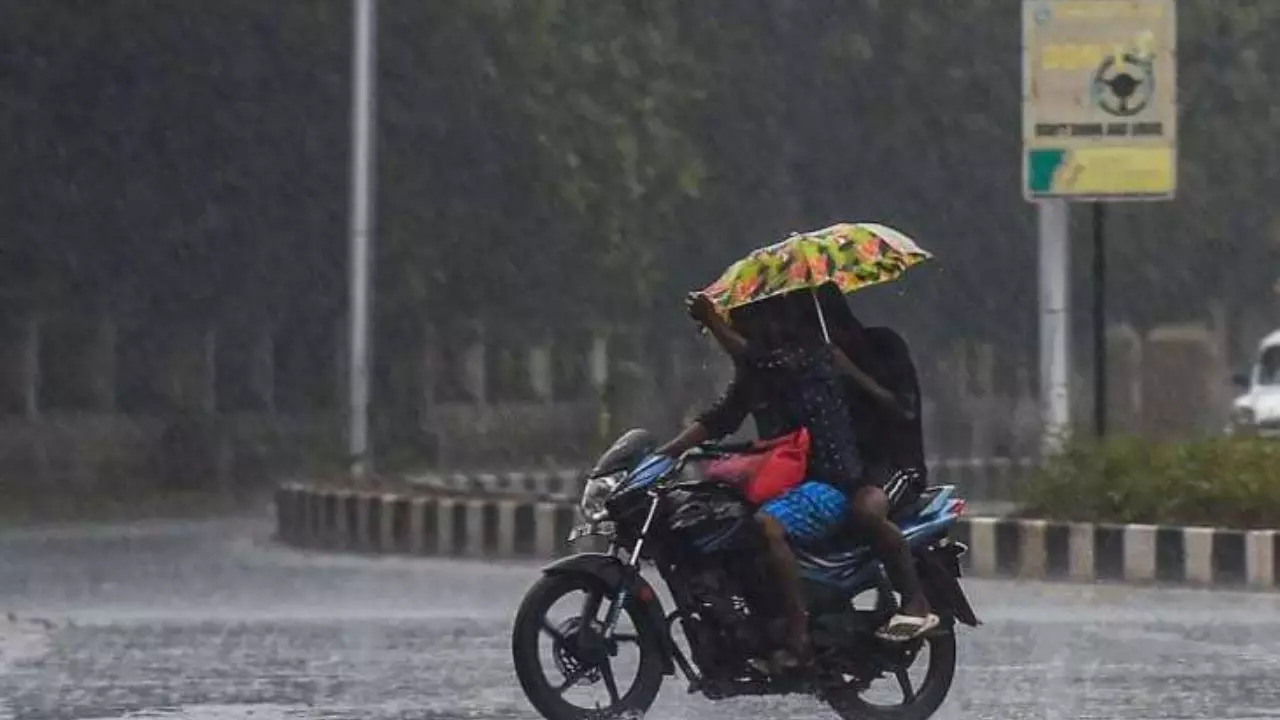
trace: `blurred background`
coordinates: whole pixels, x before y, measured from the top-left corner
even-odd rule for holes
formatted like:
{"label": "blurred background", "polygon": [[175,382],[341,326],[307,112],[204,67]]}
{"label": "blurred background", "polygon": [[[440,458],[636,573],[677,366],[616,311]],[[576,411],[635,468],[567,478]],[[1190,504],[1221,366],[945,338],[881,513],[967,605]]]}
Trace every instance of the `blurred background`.
{"label": "blurred background", "polygon": [[[1036,210],[1021,197],[1019,0],[617,0],[380,0],[378,41],[372,433],[379,470],[577,468],[626,427],[644,426],[663,436],[722,389],[727,369],[683,313],[682,299],[751,248],[838,221],[881,221],[908,233],[937,256],[900,282],[851,298],[866,325],[892,325],[911,341],[926,395],[927,452],[932,458],[1031,458],[1039,449]],[[58,489],[252,486],[280,476],[344,466],[352,23],[347,0],[0,0],[0,484]],[[1280,222],[1274,196],[1280,169],[1280,3],[1258,0],[1184,0],[1179,3],[1180,168],[1176,202],[1114,205],[1108,216],[1110,425],[1117,434],[1181,438],[1220,433],[1231,405],[1230,374],[1248,363],[1260,337],[1280,324]],[[1087,424],[1092,403],[1087,209],[1073,213],[1074,416]]]}

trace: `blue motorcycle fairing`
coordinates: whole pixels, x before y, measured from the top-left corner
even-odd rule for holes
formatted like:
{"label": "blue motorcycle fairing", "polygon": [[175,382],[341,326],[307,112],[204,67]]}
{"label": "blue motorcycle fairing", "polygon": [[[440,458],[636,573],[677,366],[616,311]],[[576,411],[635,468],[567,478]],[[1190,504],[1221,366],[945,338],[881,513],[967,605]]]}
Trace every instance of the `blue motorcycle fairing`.
{"label": "blue motorcycle fairing", "polygon": [[669,472],[676,464],[675,460],[664,455],[650,454],[645,457],[629,474],[620,489],[630,490],[651,485],[655,483]]}
{"label": "blue motorcycle fairing", "polygon": [[915,515],[904,519],[898,523],[909,543],[914,544],[921,539],[927,539],[937,532],[949,527],[957,517],[949,511],[955,491],[955,487],[950,485],[936,487],[936,493],[928,505]]}
{"label": "blue motorcycle fairing", "polygon": [[[857,547],[846,551],[816,555],[797,548],[796,557],[802,577],[854,594],[875,586],[882,571],[867,547]],[[907,541],[913,548],[928,542],[951,526],[959,516],[950,510],[956,486],[942,485],[931,489],[933,495],[926,506],[911,516],[898,522]],[[676,461],[666,456],[651,454],[641,461],[622,484],[619,490],[634,490],[655,484],[675,466]]]}
{"label": "blue motorcycle fairing", "polygon": [[936,492],[928,505],[918,513],[918,517],[929,517],[937,514],[948,508],[955,491],[955,487],[951,485],[944,485],[933,488]]}

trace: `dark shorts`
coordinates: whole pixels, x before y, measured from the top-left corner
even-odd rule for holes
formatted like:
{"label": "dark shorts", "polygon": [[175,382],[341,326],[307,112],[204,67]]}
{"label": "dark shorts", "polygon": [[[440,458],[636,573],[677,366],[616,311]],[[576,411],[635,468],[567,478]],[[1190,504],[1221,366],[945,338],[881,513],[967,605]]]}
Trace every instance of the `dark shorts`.
{"label": "dark shorts", "polygon": [[824,538],[836,530],[848,519],[849,505],[847,496],[834,486],[817,480],[807,480],[786,493],[762,505],[760,511],[778,521],[791,541],[801,543],[815,542]]}

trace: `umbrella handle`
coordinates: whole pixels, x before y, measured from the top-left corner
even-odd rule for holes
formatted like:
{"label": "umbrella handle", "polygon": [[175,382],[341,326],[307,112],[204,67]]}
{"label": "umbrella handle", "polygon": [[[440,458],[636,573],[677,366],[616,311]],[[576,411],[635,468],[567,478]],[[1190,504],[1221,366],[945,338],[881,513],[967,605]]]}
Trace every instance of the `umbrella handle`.
{"label": "umbrella handle", "polygon": [[824,341],[829,344],[831,341],[824,313],[818,298],[817,293],[815,288],[811,288],[811,294],[818,317],[823,335]]}

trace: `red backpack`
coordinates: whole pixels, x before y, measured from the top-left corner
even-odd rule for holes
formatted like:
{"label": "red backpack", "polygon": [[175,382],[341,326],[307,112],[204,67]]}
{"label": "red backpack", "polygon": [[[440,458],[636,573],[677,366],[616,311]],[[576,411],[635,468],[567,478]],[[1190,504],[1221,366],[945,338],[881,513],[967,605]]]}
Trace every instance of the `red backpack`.
{"label": "red backpack", "polygon": [[783,494],[801,483],[806,476],[810,439],[807,429],[802,428],[794,432],[772,439],[753,442],[748,450],[709,463],[706,469],[706,476],[740,486],[744,495],[749,502],[759,505]]}

